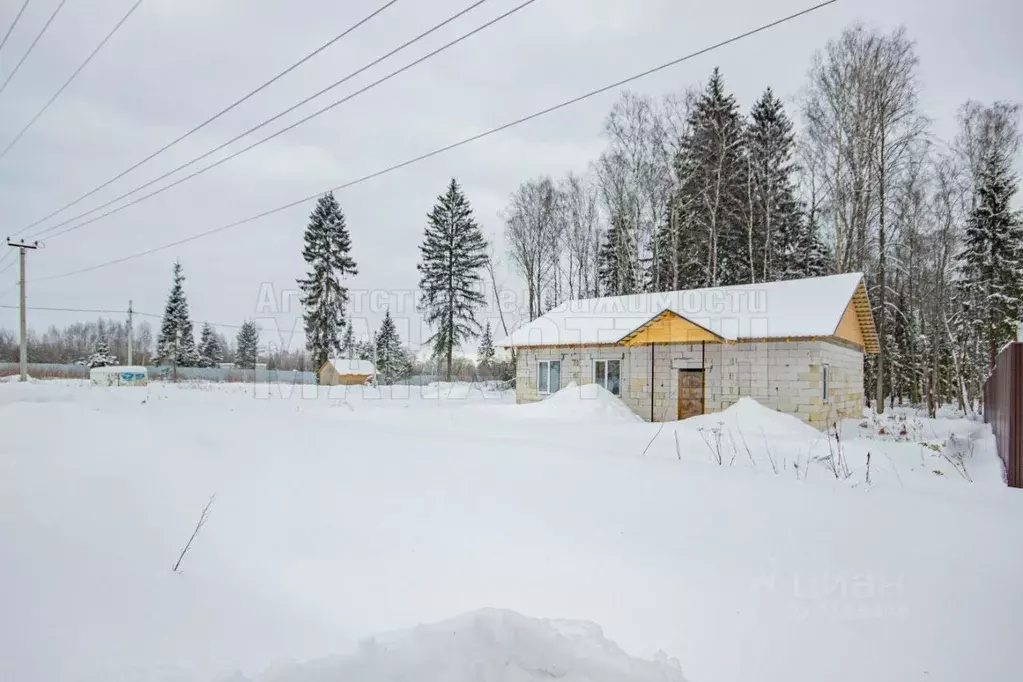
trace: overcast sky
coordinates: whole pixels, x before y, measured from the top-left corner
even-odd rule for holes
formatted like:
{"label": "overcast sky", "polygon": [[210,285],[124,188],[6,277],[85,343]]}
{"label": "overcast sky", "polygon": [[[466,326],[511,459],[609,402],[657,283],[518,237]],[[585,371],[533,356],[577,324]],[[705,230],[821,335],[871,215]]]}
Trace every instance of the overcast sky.
{"label": "overcast sky", "polygon": [[[192,319],[237,325],[247,317],[269,318],[259,304],[271,285],[279,298],[305,272],[300,250],[311,203],[176,248],[73,277],[31,282],[173,241],[266,210],[420,154],[690,52],[812,4],[795,0],[538,0],[533,5],[389,82],[230,162],[121,213],[47,242],[45,250],[29,254],[29,306],[124,309],[131,298],[137,311],[162,312],[175,258],[183,262]],[[0,163],[0,232],[11,234],[118,173],[238,98],[381,5],[384,0],[146,0],[67,91]],[[934,134],[951,139],[956,108],[967,99],[1023,101],[1023,43],[1019,41],[1023,4],[1015,0],[843,0],[811,15],[635,83],[630,89],[656,96],[702,82],[716,64],[745,110],[768,84],[790,104],[799,92],[813,52],[856,20],[887,29],[905,23],[920,55],[924,111],[933,121]],[[393,292],[400,326],[415,346],[420,341],[419,322],[409,306],[426,214],[452,175],[461,181],[485,233],[495,240],[501,283],[517,287],[503,250],[501,212],[519,182],[541,175],[584,170],[602,149],[602,120],[618,94],[609,93],[507,132],[340,192],[360,273],[348,283],[354,290]],[[469,4],[470,0],[401,0],[375,19],[216,123],[63,215],[67,218],[153,178],[342,77]],[[0,99],[0,149],[25,124],[127,10],[135,0],[69,0]],[[262,132],[260,138],[517,5],[521,0],[490,0],[477,10]],[[0,55],[0,80],[6,76],[60,0],[33,0]],[[30,326],[38,330],[92,316],[30,311]],[[386,298],[363,298],[357,315],[375,328]],[[16,304],[15,267],[0,275],[0,304]],[[0,30],[5,31],[24,0],[0,0]],[[17,328],[16,310],[0,309],[0,327]],[[280,327],[290,329],[298,313],[293,309],[278,316]]]}

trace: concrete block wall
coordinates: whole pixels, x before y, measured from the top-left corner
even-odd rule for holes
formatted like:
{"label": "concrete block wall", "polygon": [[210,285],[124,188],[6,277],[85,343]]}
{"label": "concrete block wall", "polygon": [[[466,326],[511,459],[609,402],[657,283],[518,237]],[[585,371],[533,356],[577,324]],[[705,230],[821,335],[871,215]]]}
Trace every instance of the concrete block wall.
{"label": "concrete block wall", "polygon": [[830,400],[827,415],[827,422],[846,417],[857,418],[862,415],[864,400],[863,354],[859,350],[835,343],[822,342],[821,361],[829,365]]}
{"label": "concrete block wall", "polygon": [[[700,344],[654,345],[653,422],[677,419],[678,391],[678,370],[686,368],[699,369],[705,362],[706,378],[705,410],[709,413],[724,410],[746,395],[766,406],[793,415],[820,429],[836,418],[860,416],[863,402],[862,355],[860,351],[827,341],[760,342],[756,343],[707,344],[704,352]],[[561,360],[561,385],[593,383],[593,359],[618,359],[622,361],[622,401],[644,419],[651,420],[650,347],[602,347],[518,349],[517,402],[531,402],[544,398],[537,391],[537,367],[540,360]],[[823,364],[829,365],[829,399],[823,397]]]}

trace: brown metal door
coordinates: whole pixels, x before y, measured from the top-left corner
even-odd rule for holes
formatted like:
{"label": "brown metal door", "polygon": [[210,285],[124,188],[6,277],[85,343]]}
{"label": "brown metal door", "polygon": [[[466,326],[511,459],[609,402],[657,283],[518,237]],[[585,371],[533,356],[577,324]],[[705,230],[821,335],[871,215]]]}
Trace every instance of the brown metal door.
{"label": "brown metal door", "polygon": [[680,370],[678,381],[678,419],[685,419],[690,417],[704,414],[704,371],[699,369],[693,370]]}

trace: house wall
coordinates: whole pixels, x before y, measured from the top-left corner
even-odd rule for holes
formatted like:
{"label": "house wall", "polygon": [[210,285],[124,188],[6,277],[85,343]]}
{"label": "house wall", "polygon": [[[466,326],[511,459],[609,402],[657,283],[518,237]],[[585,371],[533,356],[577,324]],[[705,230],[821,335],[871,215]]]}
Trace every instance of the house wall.
{"label": "house wall", "polygon": [[[722,411],[744,396],[749,396],[766,406],[792,415],[821,428],[835,418],[860,416],[863,403],[863,356],[860,350],[834,341],[759,342],[705,345],[706,412]],[[593,359],[622,359],[622,401],[644,419],[651,420],[650,347],[598,346],[576,348],[517,348],[516,390],[517,402],[533,402],[544,398],[537,392],[537,366],[542,359],[562,361],[561,380],[563,387],[573,382],[580,385],[593,382]],[[677,419],[678,369],[701,367],[702,344],[664,344],[654,346],[653,422]],[[829,366],[830,399],[824,401],[822,383],[824,363]]]}

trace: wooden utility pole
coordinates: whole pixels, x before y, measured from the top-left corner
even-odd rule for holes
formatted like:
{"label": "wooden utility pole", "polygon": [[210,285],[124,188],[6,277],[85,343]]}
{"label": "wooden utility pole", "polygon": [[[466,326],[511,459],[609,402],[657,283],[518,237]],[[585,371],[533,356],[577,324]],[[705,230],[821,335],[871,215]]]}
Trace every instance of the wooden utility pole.
{"label": "wooden utility pole", "polygon": [[133,365],[133,315],[132,302],[130,299],[127,314],[127,365]]}
{"label": "wooden utility pole", "polygon": [[27,324],[26,301],[26,249],[37,250],[40,246],[40,242],[12,242],[9,237],[6,244],[10,247],[19,249],[19,294],[20,340],[19,363],[19,381],[26,382],[28,377],[27,366]]}

